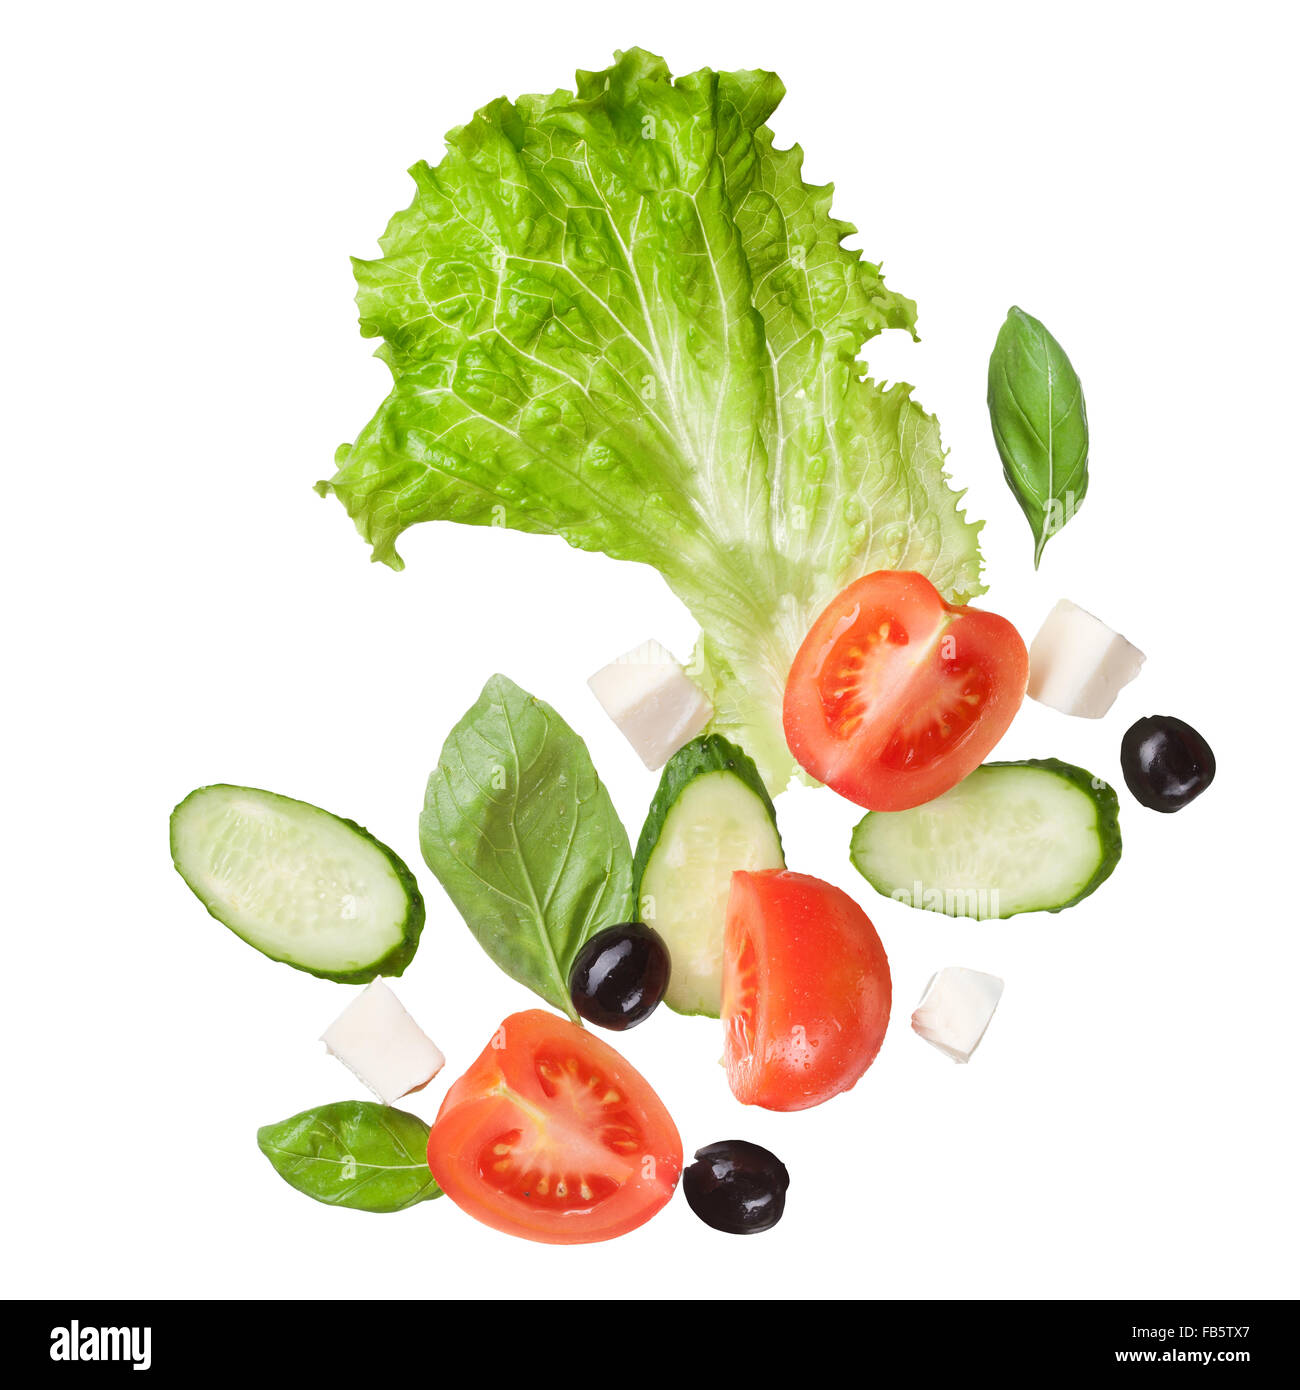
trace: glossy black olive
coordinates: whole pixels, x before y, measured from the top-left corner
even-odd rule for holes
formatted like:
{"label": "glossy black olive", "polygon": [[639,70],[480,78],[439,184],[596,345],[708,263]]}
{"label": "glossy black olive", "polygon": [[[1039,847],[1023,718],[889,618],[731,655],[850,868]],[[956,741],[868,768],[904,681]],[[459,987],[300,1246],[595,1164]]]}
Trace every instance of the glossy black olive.
{"label": "glossy black olive", "polygon": [[682,1187],[691,1210],[704,1222],[715,1229],[732,1234],[749,1234],[771,1229],[782,1217],[789,1178],[786,1168],[774,1154],[758,1145],[742,1140],[729,1140],[712,1144],[696,1151],[694,1163],[686,1168],[682,1176]]}
{"label": "glossy black olive", "polygon": [[658,933],[643,923],[627,923],[603,929],[586,942],[575,959],[568,982],[573,1005],[581,1017],[598,1026],[619,1031],[630,1029],[648,1017],[662,1000],[670,979],[670,957],[666,944]]}
{"label": "glossy black olive", "polygon": [[1205,739],[1190,725],[1172,716],[1157,715],[1139,719],[1125,732],[1121,747],[1121,767],[1129,790],[1143,806],[1165,813],[1177,811],[1201,794],[1212,783],[1216,768],[1214,755]]}

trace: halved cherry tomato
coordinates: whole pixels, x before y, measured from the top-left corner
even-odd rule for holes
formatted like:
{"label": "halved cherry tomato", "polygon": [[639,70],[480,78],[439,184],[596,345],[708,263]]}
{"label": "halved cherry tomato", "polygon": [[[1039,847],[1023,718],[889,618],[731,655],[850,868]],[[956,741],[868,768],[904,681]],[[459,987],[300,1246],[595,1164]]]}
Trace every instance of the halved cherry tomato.
{"label": "halved cherry tomato", "polygon": [[884,1039],[891,1006],[891,977],[886,953],[869,918],[845,892],[817,878],[787,871],[734,872],[731,883],[725,937],[721,1016],[724,1027],[724,1058],[731,1090],[741,1102],[781,1111],[809,1108],[853,1087],[872,1063]]}
{"label": "halved cherry tomato", "polygon": [[927,578],[913,572],[879,571],[850,584],[817,619],[795,657],[784,694],[784,730],[792,754],[806,771],[861,807],[884,811],[905,810],[943,794],[977,767],[1003,735],[1023,701],[1028,679],[1028,653],[1015,627],[995,613],[947,604]]}
{"label": "halved cherry tomato", "polygon": [[508,1016],[474,1065],[449,1089],[429,1136],[428,1162],[436,1182],[457,1205],[483,1223],[510,1234],[545,1243],[574,1244],[606,1240],[632,1230],[653,1216],[672,1196],[682,1168],[683,1146],[672,1119],[648,1083],[612,1047],[571,1022],[538,1009]]}

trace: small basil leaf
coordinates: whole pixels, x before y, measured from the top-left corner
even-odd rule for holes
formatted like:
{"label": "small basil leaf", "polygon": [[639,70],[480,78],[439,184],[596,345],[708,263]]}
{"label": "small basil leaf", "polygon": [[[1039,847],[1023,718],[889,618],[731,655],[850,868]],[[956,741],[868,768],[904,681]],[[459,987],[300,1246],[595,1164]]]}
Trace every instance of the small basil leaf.
{"label": "small basil leaf", "polygon": [[428,783],[419,832],[423,856],[483,948],[504,972],[577,1021],[568,990],[568,973],[579,948],[596,931],[632,916],[632,859],[627,835],[582,741],[551,708],[499,674],[489,679],[479,699],[450,733]]}
{"label": "small basil leaf", "polygon": [[1079,378],[1063,349],[1041,322],[1013,305],[999,333],[989,362],[988,403],[994,437],[1007,482],[1029,521],[1035,540],[1034,564],[1037,568],[1047,541],[1074,515],[1087,492],[1089,437],[1084,396]]}
{"label": "small basil leaf", "polygon": [[442,1195],[426,1163],[429,1127],[415,1115],[373,1102],[344,1101],[310,1109],[283,1121],[259,1128],[257,1143],[279,1175],[294,1188],[323,1203],[378,1213],[394,1212]]}

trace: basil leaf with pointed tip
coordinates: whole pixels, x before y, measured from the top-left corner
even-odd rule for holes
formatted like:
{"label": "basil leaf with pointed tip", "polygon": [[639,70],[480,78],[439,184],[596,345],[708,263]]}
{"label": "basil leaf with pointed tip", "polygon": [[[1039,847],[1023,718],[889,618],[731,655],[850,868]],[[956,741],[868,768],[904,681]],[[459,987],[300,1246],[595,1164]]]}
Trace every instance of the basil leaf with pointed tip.
{"label": "basil leaf with pointed tip", "polygon": [[426,1163],[429,1127],[415,1115],[373,1102],[345,1101],[312,1108],[278,1123],[262,1126],[256,1134],[259,1147],[282,1178],[297,1190],[322,1203],[378,1213],[395,1212],[442,1195]]}
{"label": "basil leaf with pointed tip", "polygon": [[988,403],[994,437],[1008,483],[1028,520],[1035,538],[1034,564],[1037,570],[1047,540],[1073,517],[1087,492],[1089,437],[1085,402],[1080,380],[1063,348],[1041,322],[1013,305],[999,333],[989,362]]}
{"label": "basil leaf with pointed tip", "polygon": [[486,952],[503,971],[576,1021],[567,977],[578,950],[596,930],[633,918],[632,857],[627,834],[580,738],[553,709],[501,675],[492,676],[477,701],[450,733],[428,782],[419,838],[424,858]]}

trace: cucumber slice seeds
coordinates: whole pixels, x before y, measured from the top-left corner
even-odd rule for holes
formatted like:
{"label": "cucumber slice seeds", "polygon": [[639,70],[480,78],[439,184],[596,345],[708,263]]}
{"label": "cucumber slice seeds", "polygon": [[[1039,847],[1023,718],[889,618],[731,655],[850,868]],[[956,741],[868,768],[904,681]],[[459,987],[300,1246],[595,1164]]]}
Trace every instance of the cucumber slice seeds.
{"label": "cucumber slice seeds", "polygon": [[171,849],[174,866],[211,915],[264,955],[320,977],[346,983],[365,983],[380,975],[400,975],[415,953],[426,912],[414,877],[399,857],[358,825],[307,803],[259,789],[220,784],[195,790],[176,807],[171,816]]}
{"label": "cucumber slice seeds", "polygon": [[684,746],[667,764],[638,842],[633,875],[639,914],[664,938],[672,959],[672,973],[663,1001],[679,1013],[717,1017],[720,1013],[723,942],[732,871],[785,868],[773,804],[752,760],[740,748],[717,735],[705,735]]}
{"label": "cucumber slice seeds", "polygon": [[868,812],[852,834],[851,861],[877,892],[913,907],[965,918],[1004,918],[1030,911],[1058,912],[1092,893],[1112,873],[1122,851],[1115,789],[1082,769],[1055,759],[985,763],[947,793],[923,805],[900,812]]}

